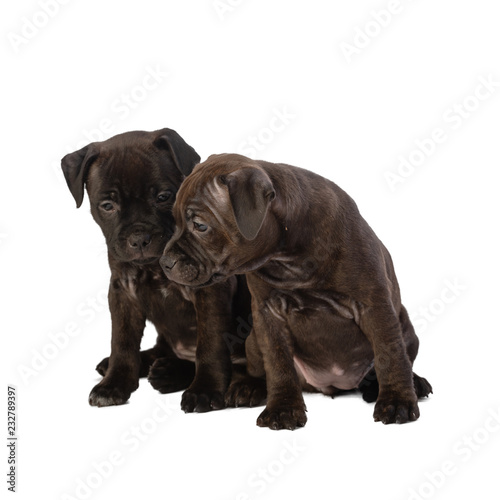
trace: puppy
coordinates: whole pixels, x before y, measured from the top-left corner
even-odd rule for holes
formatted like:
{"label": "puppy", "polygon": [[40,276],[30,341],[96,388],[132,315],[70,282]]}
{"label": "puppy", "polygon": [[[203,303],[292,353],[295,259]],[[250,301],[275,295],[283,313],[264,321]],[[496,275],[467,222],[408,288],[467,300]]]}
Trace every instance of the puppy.
{"label": "puppy", "polygon": [[225,399],[228,405],[252,405],[261,403],[267,392],[267,406],[256,421],[258,425],[276,429],[301,427],[307,422],[302,390],[315,390],[331,395],[343,391],[361,388],[367,400],[377,400],[373,419],[387,423],[402,423],[419,418],[418,397],[427,396],[432,389],[426,380],[412,373],[412,364],[417,354],[419,342],[400,297],[400,292],[390,254],[360,214],[354,201],[334,183],[310,171],[287,165],[256,161],[234,154],[212,155],[206,162],[197,166],[180,188],[173,211],[177,226],[174,235],[166,247],[160,263],[168,278],[181,284],[198,287],[216,284],[237,273],[245,273],[252,298],[253,330],[246,343],[248,375],[242,380],[232,382]]}
{"label": "puppy", "polygon": [[[138,385],[139,378],[147,376],[153,387],[163,393],[189,388],[183,395],[182,406],[185,411],[205,411],[222,408],[231,372],[231,360],[222,335],[234,332],[237,317],[249,315],[250,297],[243,278],[230,278],[209,289],[194,290],[167,280],[159,265],[159,259],[174,229],[172,209],[179,186],[201,158],[174,130],[164,129],[153,132],[138,131],[121,134],[102,142],[93,143],[62,158],[62,170],[78,208],[83,202],[85,185],[89,196],[92,216],[102,230],[106,240],[111,277],[108,297],[112,324],[111,354],[97,366],[97,371],[104,377],[91,391],[88,402],[94,406],[120,405],[126,402]],[[152,321],[158,333],[156,345],[152,349],[139,351],[146,320]],[[238,343],[233,350],[235,361],[245,356]],[[195,369],[194,360],[197,351],[202,360]]]}

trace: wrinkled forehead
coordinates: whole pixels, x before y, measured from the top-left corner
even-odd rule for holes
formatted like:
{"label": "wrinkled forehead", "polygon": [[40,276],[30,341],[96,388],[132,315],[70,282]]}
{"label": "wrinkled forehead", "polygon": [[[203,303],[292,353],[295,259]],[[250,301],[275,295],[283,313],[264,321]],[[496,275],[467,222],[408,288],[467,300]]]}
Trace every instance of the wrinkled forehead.
{"label": "wrinkled forehead", "polygon": [[174,209],[174,214],[178,221],[184,220],[187,210],[193,210],[197,212],[207,212],[215,216],[219,221],[231,219],[232,215],[232,209],[228,190],[221,178],[245,166],[256,162],[239,154],[220,154],[210,156],[206,161],[197,165],[192,172],[183,182],[179,191]]}
{"label": "wrinkled forehead", "polygon": [[210,156],[206,161],[197,165],[189,176],[185,180],[179,193],[181,203],[185,204],[190,200],[206,194],[210,196],[219,197],[227,193],[227,188],[220,182],[220,178],[252,163],[252,160],[243,156],[235,154],[221,154]]}
{"label": "wrinkled forehead", "polygon": [[231,210],[228,191],[226,186],[222,183],[220,177],[230,170],[223,168],[219,165],[213,165],[207,164],[196,168],[183,182],[179,191],[174,209],[174,215],[179,222],[194,215],[211,216],[222,222],[229,210]]}
{"label": "wrinkled forehead", "polygon": [[176,211],[180,217],[184,217],[188,211],[200,212],[209,209],[220,209],[227,202],[228,198],[227,188],[220,181],[220,175],[210,169],[203,169],[193,173],[184,180],[177,197],[176,204]]}
{"label": "wrinkled forehead", "polygon": [[99,155],[90,170],[88,180],[89,187],[99,190],[108,190],[115,189],[129,195],[133,195],[144,189],[148,190],[163,183],[169,183],[178,187],[182,181],[182,176],[169,158],[161,157],[157,151],[151,150],[150,145],[137,144],[132,147],[116,147],[104,146],[99,150]]}

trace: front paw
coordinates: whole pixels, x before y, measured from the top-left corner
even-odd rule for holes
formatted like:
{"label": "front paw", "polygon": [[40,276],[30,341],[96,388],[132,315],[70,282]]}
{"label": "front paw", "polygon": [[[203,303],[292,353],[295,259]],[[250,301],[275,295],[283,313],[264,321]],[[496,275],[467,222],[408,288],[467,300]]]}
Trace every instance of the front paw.
{"label": "front paw", "polygon": [[109,383],[103,380],[93,388],[89,396],[89,404],[92,406],[102,407],[106,406],[119,405],[126,403],[130,397],[132,390],[117,384]]}
{"label": "front paw", "polygon": [[206,389],[189,388],[183,393],[181,403],[181,409],[186,413],[190,413],[195,412],[202,413],[214,410],[217,410],[225,408],[224,395],[221,391]]}
{"label": "front paw", "polygon": [[261,427],[268,427],[273,430],[277,430],[284,429],[293,430],[297,428],[304,427],[307,421],[306,410],[305,405],[299,406],[295,408],[291,408],[288,404],[286,407],[276,407],[272,409],[266,408],[260,415],[257,420],[257,425]]}
{"label": "front paw", "polygon": [[377,400],[374,411],[374,420],[387,424],[395,423],[400,424],[410,421],[414,421],[418,419],[420,414],[416,396],[393,396],[385,397],[382,395]]}

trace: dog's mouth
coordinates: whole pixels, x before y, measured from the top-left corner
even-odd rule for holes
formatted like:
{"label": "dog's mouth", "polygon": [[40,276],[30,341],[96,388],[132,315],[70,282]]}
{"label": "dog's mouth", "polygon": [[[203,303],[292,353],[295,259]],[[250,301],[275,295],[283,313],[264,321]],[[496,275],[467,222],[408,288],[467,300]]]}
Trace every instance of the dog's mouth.
{"label": "dog's mouth", "polygon": [[171,238],[172,232],[162,233],[153,233],[143,242],[139,241],[142,235],[139,235],[138,241],[132,240],[132,245],[129,239],[122,237],[111,246],[114,257],[123,262],[141,266],[145,265],[158,264],[159,260],[162,255],[163,250],[166,243]]}
{"label": "dog's mouth", "polygon": [[223,275],[218,273],[214,273],[206,282],[192,286],[192,288],[203,288],[211,285],[220,281],[224,280],[225,278]]}
{"label": "dog's mouth", "polygon": [[160,256],[154,256],[156,257],[138,258],[134,259],[130,261],[131,263],[141,265],[147,265],[155,263],[155,262],[158,263],[159,261]]}
{"label": "dog's mouth", "polygon": [[155,264],[159,264],[159,260],[162,254],[153,254],[149,253],[143,254],[144,253],[139,253],[135,255],[129,255],[122,253],[120,253],[115,250],[113,253],[114,258],[120,262],[124,263],[131,264],[138,266],[145,266]]}

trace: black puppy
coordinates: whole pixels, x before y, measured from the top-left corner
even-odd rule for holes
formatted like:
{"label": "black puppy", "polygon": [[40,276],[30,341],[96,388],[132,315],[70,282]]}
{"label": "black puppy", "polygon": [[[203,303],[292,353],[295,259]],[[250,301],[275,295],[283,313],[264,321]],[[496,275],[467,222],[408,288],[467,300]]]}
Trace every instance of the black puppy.
{"label": "black puppy", "polygon": [[227,405],[256,405],[264,398],[263,379],[265,375],[267,387],[267,406],[258,419],[258,425],[276,429],[301,427],[307,422],[302,390],[313,390],[332,395],[342,390],[361,389],[368,400],[377,400],[373,418],[384,423],[404,423],[419,418],[418,398],[426,396],[433,390],[427,380],[413,373],[412,367],[418,351],[419,342],[401,299],[401,294],[390,254],[360,214],[354,201],[334,183],[312,172],[292,166],[252,160],[241,155],[223,154],[210,156],[207,161],[197,166],[180,188],[173,211],[176,221],[176,232],[166,247],[160,262],[168,277],[181,284],[197,287],[220,283],[236,273],[246,273],[252,299],[253,329],[246,343],[248,377],[241,382],[232,383],[226,395]]}
{"label": "black puppy", "polygon": [[[96,369],[104,378],[90,392],[89,403],[95,406],[123,405],[138,386],[139,377],[147,376],[153,387],[163,393],[178,391],[190,386],[183,396],[182,406],[185,411],[205,411],[224,407],[224,394],[230,379],[231,361],[223,336],[236,330],[238,316],[249,317],[250,298],[243,278],[232,278],[212,288],[193,290],[169,281],[161,270],[158,261],[174,229],[172,207],[182,181],[200,160],[198,154],[173,130],[164,129],[154,132],[130,132],[118,135],[103,142],[92,143],[62,159],[62,170],[78,208],[82,204],[85,185],[89,196],[92,216],[101,228],[106,239],[111,276],[108,298],[112,323],[111,356],[101,361]],[[151,320],[158,333],[157,343],[151,350],[139,351],[146,320]],[[220,342],[207,354],[206,336],[221,338]],[[207,362],[194,367],[196,351],[207,355]],[[233,351],[235,359],[244,358],[244,352]]]}

